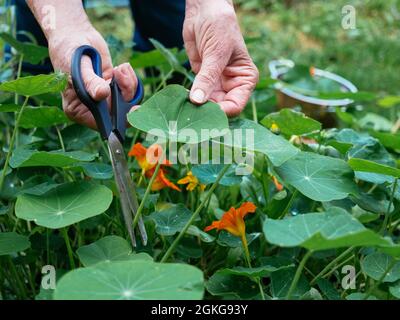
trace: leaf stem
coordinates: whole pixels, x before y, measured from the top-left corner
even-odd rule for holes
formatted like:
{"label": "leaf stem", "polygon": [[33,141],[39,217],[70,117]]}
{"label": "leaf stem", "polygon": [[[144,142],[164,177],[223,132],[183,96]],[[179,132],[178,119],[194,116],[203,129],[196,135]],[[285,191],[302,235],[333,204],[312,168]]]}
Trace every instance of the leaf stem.
{"label": "leaf stem", "polygon": [[398,178],[397,177],[394,181],[392,191],[390,196],[390,200],[385,216],[380,232],[382,234],[384,234],[388,224],[390,214],[390,210],[393,203],[394,197],[395,192],[397,187]]}
{"label": "leaf stem", "polygon": [[291,197],[290,200],[289,200],[287,205],[281,215],[278,219],[282,219],[288,212],[294,200],[298,193],[298,191],[296,188],[294,192],[293,192]]}
{"label": "leaf stem", "polygon": [[17,116],[14,127],[9,146],[9,150],[8,151],[0,178],[0,190],[2,189],[4,181],[8,167],[11,156],[14,146],[16,138],[21,117],[25,108],[28,103],[29,97],[26,97],[24,102]]}
{"label": "leaf stem", "polygon": [[218,185],[220,181],[223,177],[230,167],[230,164],[227,164],[221,171],[216,179],[216,180],[212,186],[211,186],[206,195],[196,210],[192,215],[190,219],[186,224],[179,234],[175,239],[167,251],[164,255],[161,260],[162,263],[167,261],[176,248],[176,247],[183,236],[187,231],[189,227],[190,227],[205,205],[210,197],[211,197],[215,189]]}
{"label": "leaf stem", "polygon": [[287,293],[286,298],[286,300],[290,300],[293,293],[296,288],[301,275],[303,269],[306,263],[309,258],[313,253],[313,251],[309,250],[311,251],[307,251],[307,252],[302,259],[296,271],[295,275]]}
{"label": "leaf stem", "polygon": [[153,174],[149,182],[144,195],[139,206],[133,221],[133,227],[134,229],[137,225],[139,220],[142,215],[142,212],[146,201],[151,191],[151,188],[154,181],[158,174],[159,170],[161,166],[161,161],[158,161],[157,165]]}
{"label": "leaf stem", "polygon": [[57,133],[61,147],[63,152],[65,152],[66,151],[63,139],[60,131],[58,127],[56,126],[55,125]]}
{"label": "leaf stem", "polygon": [[63,235],[64,239],[67,249],[69,260],[69,262],[71,269],[75,269],[75,264],[74,260],[73,253],[70,241],[68,234],[68,229],[66,228],[62,228],[61,231]]}

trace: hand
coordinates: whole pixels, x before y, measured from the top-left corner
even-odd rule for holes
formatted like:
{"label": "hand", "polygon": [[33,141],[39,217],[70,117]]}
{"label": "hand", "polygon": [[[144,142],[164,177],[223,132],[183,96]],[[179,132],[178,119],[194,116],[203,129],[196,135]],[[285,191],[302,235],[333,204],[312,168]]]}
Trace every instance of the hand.
{"label": "hand", "polygon": [[243,110],[258,80],[258,71],[249,55],[242,36],[240,30],[232,3],[228,0],[186,0],[186,16],[183,29],[183,38],[192,69],[197,74],[190,93],[190,98],[193,103],[200,104],[204,103],[208,100],[218,103],[228,116],[236,116]]}
{"label": "hand", "polygon": [[[83,45],[90,45],[98,50],[102,58],[102,64],[103,78],[98,77],[94,72],[90,58],[86,56],[82,58],[82,75],[87,91],[93,99],[98,101],[109,98],[111,93],[109,83],[114,76],[121,89],[122,94],[125,100],[129,101],[133,99],[137,85],[137,78],[130,64],[126,63],[114,68],[113,67],[109,51],[106,42],[98,32],[89,24],[85,26],[79,25],[79,31],[75,30],[65,29],[57,33],[52,34],[48,40],[50,57],[54,68],[70,74],[72,56],[77,48]],[[63,94],[63,108],[66,114],[71,120],[89,127],[95,129],[96,125],[94,118],[86,106],[81,103],[73,89],[71,77],[69,77],[68,85]]]}

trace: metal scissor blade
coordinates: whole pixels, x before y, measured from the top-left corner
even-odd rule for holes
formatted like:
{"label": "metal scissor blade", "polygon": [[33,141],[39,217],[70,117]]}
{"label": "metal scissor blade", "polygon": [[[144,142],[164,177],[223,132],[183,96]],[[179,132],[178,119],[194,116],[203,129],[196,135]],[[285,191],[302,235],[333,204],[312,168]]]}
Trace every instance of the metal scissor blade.
{"label": "metal scissor blade", "polygon": [[[123,147],[117,136],[112,131],[108,139],[108,145],[116,182],[119,193],[120,193],[121,205],[126,226],[134,247],[136,244],[133,226],[133,216],[135,216],[138,208],[138,203],[136,195],[134,183],[131,179]],[[139,218],[138,225],[143,245],[147,245],[147,235],[142,217]]]}

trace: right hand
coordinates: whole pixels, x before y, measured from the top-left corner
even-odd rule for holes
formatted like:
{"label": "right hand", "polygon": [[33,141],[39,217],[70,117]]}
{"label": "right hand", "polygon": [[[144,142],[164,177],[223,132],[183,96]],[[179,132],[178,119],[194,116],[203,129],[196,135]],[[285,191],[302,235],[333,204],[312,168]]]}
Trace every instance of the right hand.
{"label": "right hand", "polygon": [[[94,72],[90,57],[84,56],[82,60],[82,75],[87,91],[94,100],[98,101],[110,98],[111,93],[109,84],[114,76],[121,90],[123,96],[126,101],[132,100],[136,91],[137,85],[137,79],[134,71],[129,63],[125,63],[113,68],[110,54],[106,43],[102,36],[90,24],[85,27],[80,24],[79,31],[66,29],[54,34],[48,39],[50,56],[54,69],[70,74],[72,57],[76,49],[83,45],[89,45],[97,49],[101,56],[102,60],[102,64],[103,78],[98,77]],[[96,130],[96,124],[92,115],[86,106],[81,103],[73,88],[71,76],[69,76],[67,89],[62,93],[64,111],[69,118],[74,121]]]}

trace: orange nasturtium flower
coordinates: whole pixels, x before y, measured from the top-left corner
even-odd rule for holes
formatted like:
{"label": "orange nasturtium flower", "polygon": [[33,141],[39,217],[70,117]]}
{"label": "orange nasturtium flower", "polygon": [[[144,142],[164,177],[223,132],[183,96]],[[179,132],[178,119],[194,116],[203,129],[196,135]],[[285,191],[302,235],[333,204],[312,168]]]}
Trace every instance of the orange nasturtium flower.
{"label": "orange nasturtium flower", "polygon": [[247,242],[246,238],[244,217],[249,213],[253,213],[256,211],[256,207],[253,203],[249,202],[245,202],[237,209],[231,207],[228,211],[224,213],[220,221],[215,221],[209,226],[204,229],[205,231],[209,231],[213,229],[221,230],[225,230],[234,235],[241,238],[243,244],[247,249]]}
{"label": "orange nasturtium flower", "polygon": [[[139,165],[142,169],[142,174],[148,178],[152,177],[155,171],[158,162],[163,155],[162,146],[155,144],[148,148],[146,148],[140,143],[136,143],[132,148],[128,154],[128,156],[132,156],[135,157]],[[170,162],[164,158],[160,167],[157,175],[152,185],[151,190],[153,191],[157,191],[168,187],[178,191],[181,191],[179,187],[178,187],[165,176],[166,172],[165,167],[171,166]]]}
{"label": "orange nasturtium flower", "polygon": [[192,171],[189,171],[186,176],[178,181],[178,184],[182,184],[187,185],[186,190],[190,191],[194,191],[196,187],[200,187],[198,188],[203,192],[206,186],[205,185],[200,183],[197,177],[193,175]]}

